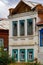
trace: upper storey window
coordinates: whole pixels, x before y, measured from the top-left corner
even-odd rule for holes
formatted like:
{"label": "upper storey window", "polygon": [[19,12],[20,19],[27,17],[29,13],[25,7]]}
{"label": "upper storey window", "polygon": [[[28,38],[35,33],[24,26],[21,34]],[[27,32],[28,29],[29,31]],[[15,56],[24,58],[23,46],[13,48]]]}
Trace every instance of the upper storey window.
{"label": "upper storey window", "polygon": [[33,19],[27,19],[27,35],[32,35],[33,33]]}
{"label": "upper storey window", "polygon": [[[19,20],[19,21],[13,21],[13,36],[17,36],[19,34],[20,36],[24,36],[26,33],[27,32],[27,35],[32,35],[33,34],[33,19],[27,19],[27,22],[26,22],[26,20],[24,19],[23,20]],[[18,24],[18,22],[20,23]],[[25,32],[25,30],[27,31]],[[20,31],[18,32],[18,31]],[[27,24],[26,23],[27,23]],[[25,25],[26,24],[26,25]]]}
{"label": "upper storey window", "polygon": [[17,36],[17,21],[13,21],[13,36]]}
{"label": "upper storey window", "polygon": [[20,20],[20,34],[22,37],[25,33],[25,20]]}

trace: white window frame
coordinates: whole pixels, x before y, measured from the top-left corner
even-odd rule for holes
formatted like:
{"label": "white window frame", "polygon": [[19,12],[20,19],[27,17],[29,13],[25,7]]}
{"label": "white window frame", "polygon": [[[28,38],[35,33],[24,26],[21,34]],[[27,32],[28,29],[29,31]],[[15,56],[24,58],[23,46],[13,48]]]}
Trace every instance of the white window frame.
{"label": "white window frame", "polygon": [[4,42],[3,38],[0,38],[0,41],[2,41],[2,43],[0,43],[0,47],[3,47],[4,46]]}

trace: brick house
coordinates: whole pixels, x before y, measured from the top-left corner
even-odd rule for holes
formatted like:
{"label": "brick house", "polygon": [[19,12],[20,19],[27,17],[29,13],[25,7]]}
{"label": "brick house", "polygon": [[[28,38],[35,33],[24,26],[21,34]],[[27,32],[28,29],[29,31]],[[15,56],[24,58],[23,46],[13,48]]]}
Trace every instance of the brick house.
{"label": "brick house", "polygon": [[[9,21],[6,19],[0,19],[0,48],[3,46],[5,50],[9,50],[8,49],[9,37]],[[7,24],[6,25],[6,23],[7,23]]]}
{"label": "brick house", "polygon": [[1,29],[0,30],[0,47],[3,46],[4,46],[4,49],[8,50],[8,44],[9,34],[9,30]]}

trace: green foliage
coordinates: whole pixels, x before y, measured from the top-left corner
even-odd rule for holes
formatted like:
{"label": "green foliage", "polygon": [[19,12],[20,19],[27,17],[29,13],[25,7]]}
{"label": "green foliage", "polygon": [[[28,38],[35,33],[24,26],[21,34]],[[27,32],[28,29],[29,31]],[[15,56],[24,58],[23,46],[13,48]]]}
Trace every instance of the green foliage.
{"label": "green foliage", "polygon": [[0,65],[6,65],[12,62],[13,62],[12,59],[9,55],[7,51],[4,51],[4,48],[1,48],[0,54],[1,52],[0,59]]}

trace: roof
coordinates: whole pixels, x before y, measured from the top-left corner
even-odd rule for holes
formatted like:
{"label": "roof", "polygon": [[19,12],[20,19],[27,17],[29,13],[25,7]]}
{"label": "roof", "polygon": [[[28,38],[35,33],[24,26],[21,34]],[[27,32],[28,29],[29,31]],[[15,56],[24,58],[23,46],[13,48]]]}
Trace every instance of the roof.
{"label": "roof", "polygon": [[38,26],[43,25],[43,21],[41,21],[36,24]]}
{"label": "roof", "polygon": [[33,8],[40,3],[32,2],[32,1],[20,0],[23,2],[32,8]]}
{"label": "roof", "polygon": [[7,19],[5,18],[0,18],[0,21],[5,20]]}
{"label": "roof", "polygon": [[37,7],[35,6],[39,4],[39,3],[28,1],[24,0],[20,0],[16,6],[15,8],[10,8],[9,11],[9,15],[16,14],[16,11],[19,10],[17,9],[21,7],[21,3],[23,3],[27,5],[29,8],[30,6],[31,11],[34,7]]}
{"label": "roof", "polygon": [[7,30],[8,29],[9,31],[9,21],[5,20],[1,20],[0,23],[0,29],[6,29]]}

